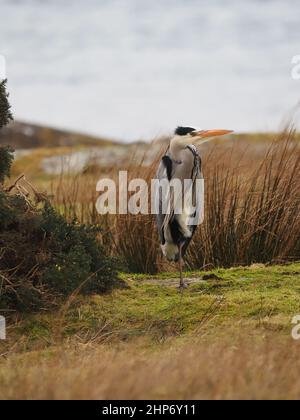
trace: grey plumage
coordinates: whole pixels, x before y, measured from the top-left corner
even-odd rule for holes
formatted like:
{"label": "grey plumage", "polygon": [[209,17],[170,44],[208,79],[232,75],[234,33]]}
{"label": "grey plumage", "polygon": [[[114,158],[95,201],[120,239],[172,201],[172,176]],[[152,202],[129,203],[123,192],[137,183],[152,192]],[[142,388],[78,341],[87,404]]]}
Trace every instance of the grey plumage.
{"label": "grey plumage", "polygon": [[[169,186],[175,182],[180,183],[180,191],[182,190],[181,200],[178,200],[178,194],[175,192],[176,188],[165,191],[161,188],[157,187],[156,196],[157,225],[160,238],[162,251],[165,257],[171,261],[179,261],[180,275],[180,288],[185,286],[182,275],[182,259],[186,253],[188,247],[198,225],[203,221],[204,205],[204,193],[203,189],[204,183],[197,182],[203,180],[201,160],[196,146],[204,143],[215,137],[231,133],[233,131],[223,130],[198,131],[190,127],[178,127],[175,132],[168,149],[162,158],[157,171],[156,177],[159,182],[167,184]],[[185,180],[190,180],[186,188]],[[202,194],[198,190],[200,185],[202,188]],[[168,211],[167,212],[166,203],[168,204]]]}
{"label": "grey plumage", "polygon": [[[169,216],[168,222],[170,229],[173,242],[175,244],[179,247],[182,243],[182,257],[184,257],[189,244],[197,228],[197,224],[191,225],[187,227],[190,231],[190,236],[188,237],[184,236],[181,231],[174,212],[169,215],[162,213],[163,204],[162,202],[163,198],[161,192],[158,196],[158,207],[160,210],[156,216],[157,221],[157,225],[161,243],[164,247],[166,240],[164,230],[166,218]],[[186,147],[187,153],[191,154],[193,158],[193,165],[187,169],[186,178],[183,179],[179,178],[182,182],[185,179],[191,179],[193,191],[192,195],[193,199],[193,204],[198,210],[202,204],[198,201],[199,197],[196,193],[196,179],[203,179],[201,168],[201,158],[195,146],[191,145]],[[171,155],[169,147],[162,159],[157,170],[156,178],[159,180],[167,179],[170,181],[175,178],[178,171],[178,167],[183,164],[183,162],[174,160]],[[178,261],[179,254],[175,254],[173,260]],[[195,217],[195,213],[190,216]]]}

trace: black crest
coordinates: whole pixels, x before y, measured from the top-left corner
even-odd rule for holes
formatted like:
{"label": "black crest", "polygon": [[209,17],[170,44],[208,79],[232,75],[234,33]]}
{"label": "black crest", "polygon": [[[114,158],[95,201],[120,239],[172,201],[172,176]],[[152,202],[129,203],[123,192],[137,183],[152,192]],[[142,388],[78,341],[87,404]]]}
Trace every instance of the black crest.
{"label": "black crest", "polygon": [[177,127],[175,131],[175,135],[184,136],[194,131],[195,131],[195,129],[190,127],[184,127],[178,126],[180,127]]}

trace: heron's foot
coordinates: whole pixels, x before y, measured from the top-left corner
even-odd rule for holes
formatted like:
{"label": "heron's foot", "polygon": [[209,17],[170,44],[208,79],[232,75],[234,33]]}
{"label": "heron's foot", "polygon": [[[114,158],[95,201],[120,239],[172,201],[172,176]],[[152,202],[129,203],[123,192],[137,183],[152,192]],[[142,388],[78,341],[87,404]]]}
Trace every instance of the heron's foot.
{"label": "heron's foot", "polygon": [[179,287],[178,287],[180,291],[182,291],[188,288],[189,284],[182,280],[183,281],[180,281]]}

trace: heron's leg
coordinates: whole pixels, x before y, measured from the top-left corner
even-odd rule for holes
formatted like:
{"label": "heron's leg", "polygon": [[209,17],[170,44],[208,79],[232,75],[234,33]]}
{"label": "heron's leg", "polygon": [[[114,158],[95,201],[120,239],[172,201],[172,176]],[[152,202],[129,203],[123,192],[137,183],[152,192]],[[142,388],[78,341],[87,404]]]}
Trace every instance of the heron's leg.
{"label": "heron's leg", "polygon": [[183,243],[180,243],[179,246],[179,263],[180,279],[180,283],[179,288],[182,289],[186,288],[187,286],[184,281],[183,276],[183,264],[182,251]]}

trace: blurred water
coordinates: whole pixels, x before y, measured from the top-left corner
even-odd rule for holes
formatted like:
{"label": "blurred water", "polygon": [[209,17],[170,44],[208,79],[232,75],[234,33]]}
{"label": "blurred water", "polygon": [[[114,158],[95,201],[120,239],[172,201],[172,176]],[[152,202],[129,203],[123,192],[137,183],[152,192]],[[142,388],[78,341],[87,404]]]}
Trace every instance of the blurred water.
{"label": "blurred water", "polygon": [[291,78],[291,57],[300,53],[300,0],[279,1],[275,0],[166,0],[159,2],[144,0],[77,0],[69,1],[47,0],[0,0],[0,53],[6,56],[11,100],[17,118],[90,133],[104,135],[127,140],[152,137],[169,131],[179,124],[191,125],[207,128],[231,128],[239,131],[276,130],[300,98],[300,82]]}

